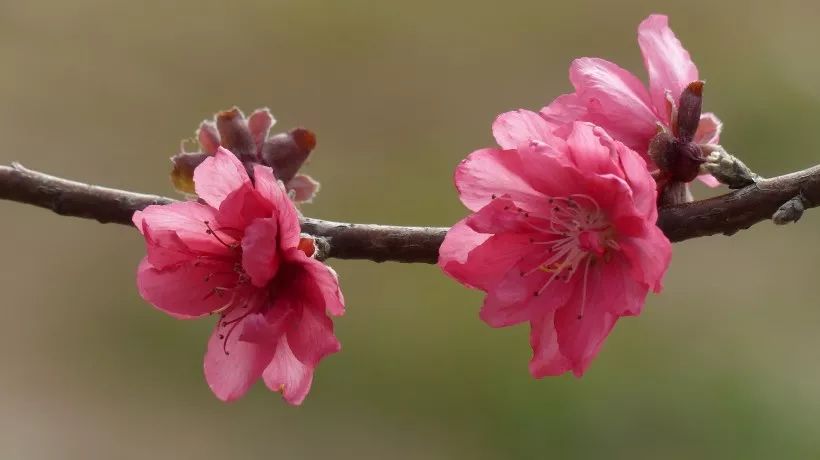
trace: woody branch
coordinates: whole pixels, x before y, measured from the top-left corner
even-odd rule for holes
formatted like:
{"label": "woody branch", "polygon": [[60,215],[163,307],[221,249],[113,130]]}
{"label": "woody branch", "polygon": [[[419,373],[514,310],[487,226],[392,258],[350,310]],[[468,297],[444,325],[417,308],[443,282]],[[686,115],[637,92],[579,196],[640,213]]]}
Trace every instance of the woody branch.
{"label": "woody branch", "polygon": [[[718,234],[730,235],[765,220],[772,219],[779,224],[797,221],[804,210],[820,205],[820,165],[804,170],[768,179],[761,179],[755,183],[730,193],[708,199],[662,208],[659,215],[658,225],[672,242]],[[132,213],[154,204],[165,204],[176,201],[170,198],[92,185],[61,178],[28,169],[17,163],[8,166],[0,166],[0,199],[25,203],[48,209],[60,215],[92,219],[102,223],[131,224]],[[447,231],[447,227],[412,227],[334,222],[304,217],[301,222],[303,232],[324,240],[324,255],[329,258],[372,260],[377,262],[390,261],[413,263],[435,263],[438,257],[438,250]]]}

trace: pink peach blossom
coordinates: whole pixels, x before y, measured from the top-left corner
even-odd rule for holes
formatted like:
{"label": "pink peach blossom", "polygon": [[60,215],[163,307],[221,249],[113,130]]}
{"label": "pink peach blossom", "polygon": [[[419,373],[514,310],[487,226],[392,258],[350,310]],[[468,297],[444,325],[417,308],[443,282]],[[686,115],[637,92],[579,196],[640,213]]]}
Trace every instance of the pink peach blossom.
{"label": "pink peach blossom", "polygon": [[502,147],[474,151],[458,166],[454,179],[462,202],[473,213],[450,229],[440,250],[439,266],[448,274],[465,285],[487,292],[479,317],[492,327],[504,327],[528,321],[531,325],[531,345],[534,352],[529,371],[537,378],[571,372],[581,377],[619,317],[639,314],[649,289],[658,293],[671,256],[671,244],[656,225],[657,216],[655,183],[639,155],[589,122],[573,122],[564,138],[551,133],[541,118],[530,112],[516,112],[519,116],[505,119],[513,123],[495,123],[494,132]]}
{"label": "pink peach blossom", "polygon": [[298,215],[282,184],[275,179],[271,168],[260,165],[253,166],[253,181],[237,157],[226,149],[219,147],[193,171],[198,202],[180,202],[147,208],[134,214],[133,222],[145,238],[147,252],[138,269],[137,282],[141,296],[160,310],[178,319],[198,318],[208,315],[219,315],[219,320],[209,340],[204,361],[205,377],[213,393],[224,402],[239,399],[260,376],[272,391],[281,391],[287,402],[298,406],[309,392],[315,368],[323,357],[340,350],[329,315],[343,315],[344,305],[335,272],[312,257],[315,251],[313,239],[301,238]]}
{"label": "pink peach blossom", "polygon": [[[574,121],[589,121],[603,128],[613,137],[639,153],[648,161],[650,168],[654,168],[648,150],[652,139],[658,134],[659,128],[677,134],[677,106],[683,90],[691,83],[699,80],[698,70],[689,55],[668,25],[668,18],[663,15],[649,15],[638,27],[638,40],[649,79],[648,90],[635,75],[613,63],[603,59],[586,57],[577,59],[570,65],[569,78],[576,91],[561,96],[540,111],[540,115],[552,125],[567,127]],[[692,123],[697,128],[692,141],[696,144],[713,144],[718,142],[723,125],[713,113],[701,114],[698,106],[698,113]],[[717,186],[718,182],[711,175],[703,175],[699,178],[709,186]]]}

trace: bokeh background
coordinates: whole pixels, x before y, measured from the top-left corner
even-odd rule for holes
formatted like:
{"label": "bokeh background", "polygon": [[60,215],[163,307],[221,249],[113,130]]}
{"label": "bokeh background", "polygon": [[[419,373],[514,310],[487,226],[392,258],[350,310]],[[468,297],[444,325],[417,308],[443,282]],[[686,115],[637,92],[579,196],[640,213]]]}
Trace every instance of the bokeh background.
{"label": "bokeh background", "polygon": [[[63,217],[16,203],[0,202],[0,314],[0,457],[4,459],[297,459],[762,458],[818,458],[820,454],[820,282],[820,213],[810,212],[800,224],[778,229],[766,222],[730,238],[719,236],[676,244],[664,294],[650,298],[642,317],[621,321],[586,376],[534,380],[527,374],[527,327],[491,330],[476,318],[482,295],[462,288],[431,266],[332,261],[343,282],[349,312],[335,323],[344,351],[322,362],[310,397],[301,408],[290,407],[260,385],[240,402],[225,406],[211,395],[201,375],[201,361],[211,321],[175,322],[144,303],[135,292],[134,273],[144,245],[134,229]],[[490,123],[498,112],[521,107],[538,108],[569,88],[566,69],[574,56],[602,56],[644,75],[635,37],[637,24],[650,12],[665,12],[707,79],[706,107],[725,121],[724,145],[765,176],[818,164],[820,112],[819,5],[798,0],[653,2],[643,1],[428,1],[310,0],[210,1],[0,0],[0,163],[17,162],[58,175],[121,188],[171,195],[168,158],[204,118],[235,103],[247,111],[269,105],[283,130],[302,125],[318,132],[319,146],[306,170],[322,181],[323,191],[304,212],[321,218],[398,224],[447,225],[464,216],[451,183],[452,168],[471,150],[491,144]]]}

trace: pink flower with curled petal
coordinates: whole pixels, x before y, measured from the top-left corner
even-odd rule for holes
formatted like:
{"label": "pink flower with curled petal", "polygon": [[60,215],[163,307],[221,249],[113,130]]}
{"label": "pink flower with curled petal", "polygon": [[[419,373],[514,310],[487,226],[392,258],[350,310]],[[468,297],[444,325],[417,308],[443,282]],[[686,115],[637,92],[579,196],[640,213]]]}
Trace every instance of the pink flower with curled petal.
{"label": "pink flower with curled petal", "polygon": [[[635,75],[607,60],[587,57],[577,59],[571,64],[569,75],[576,92],[560,96],[540,111],[540,116],[555,126],[566,129],[575,121],[589,121],[603,128],[612,136],[643,156],[652,170],[659,168],[662,176],[658,182],[690,182],[699,172],[699,167],[705,158],[700,145],[717,144],[722,127],[720,120],[712,113],[701,114],[702,84],[699,80],[698,70],[689,55],[668,25],[668,17],[661,15],[650,15],[638,27],[638,40],[649,78],[648,90]],[[710,175],[699,175],[700,179],[709,186],[717,186],[718,182]],[[649,148],[661,131],[663,139],[653,148]]]}
{"label": "pink flower with curled petal", "polygon": [[[487,292],[479,317],[494,328],[530,322],[533,357],[529,369],[536,378],[569,372],[582,376],[619,317],[639,314],[649,291],[659,292],[671,255],[671,244],[656,225],[657,216],[655,183],[640,156],[596,126],[583,122],[573,122],[563,138],[549,132],[549,125],[539,117],[520,116],[513,126],[497,122],[493,132],[503,147],[475,151],[457,167],[454,178],[461,200],[473,213],[450,229],[440,250],[439,266],[448,274],[465,285]],[[536,134],[540,141],[529,141]]]}
{"label": "pink flower with curled petal", "polygon": [[175,318],[186,319],[218,314],[219,320],[208,344],[204,362],[205,377],[213,393],[224,402],[239,399],[260,376],[272,391],[281,391],[285,400],[294,405],[301,404],[310,389],[315,368],[323,357],[340,350],[329,315],[343,315],[344,303],[334,271],[312,257],[316,250],[313,239],[301,237],[298,215],[282,184],[275,179],[271,168],[260,165],[253,166],[253,181],[237,156],[220,147],[194,170],[194,180],[199,202],[178,202],[167,205],[150,206],[134,214],[133,222],[145,238],[147,254],[138,267],[137,282],[141,297]]}

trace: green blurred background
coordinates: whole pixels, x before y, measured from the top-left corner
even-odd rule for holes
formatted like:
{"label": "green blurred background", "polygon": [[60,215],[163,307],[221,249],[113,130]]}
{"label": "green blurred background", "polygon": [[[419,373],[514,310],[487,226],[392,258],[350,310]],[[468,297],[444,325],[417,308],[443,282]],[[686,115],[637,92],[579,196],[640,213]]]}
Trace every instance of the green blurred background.
{"label": "green blurred background", "polygon": [[[339,459],[716,458],[818,458],[820,454],[820,322],[818,270],[820,213],[811,211],[799,224],[779,229],[766,222],[730,238],[717,236],[677,244],[664,295],[651,297],[642,317],[622,321],[583,380],[569,377],[535,380],[527,374],[527,327],[492,330],[477,319],[481,293],[465,290],[430,266],[336,261],[349,311],[335,323],[344,351],[322,362],[311,394],[302,408],[290,407],[259,385],[240,402],[225,406],[211,395],[200,372],[210,321],[175,322],[141,301],[133,280],[144,245],[134,229],[57,216],[37,208],[0,201],[0,294],[4,325],[0,338],[0,457],[4,459],[152,459],[335,458]],[[208,1],[0,0],[0,163],[17,162],[58,175],[133,190],[171,195],[168,158],[202,120],[221,108],[270,106],[282,130],[301,125],[317,131],[320,144],[306,170],[322,181],[323,191],[304,212],[321,218],[398,224],[447,225],[464,216],[451,182],[452,167],[471,150],[491,144],[490,123],[499,112],[520,107],[538,108],[569,88],[566,69],[574,56],[602,56],[644,75],[635,36],[638,23],[650,12],[665,12],[708,81],[706,106],[725,121],[724,145],[765,176],[817,164],[817,127],[820,123],[819,5],[804,1],[574,2],[524,1]]]}

